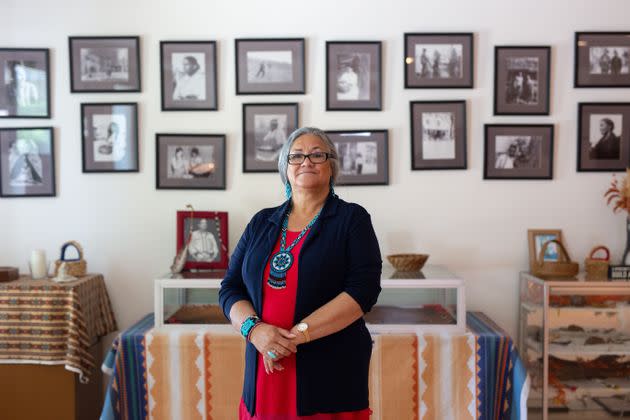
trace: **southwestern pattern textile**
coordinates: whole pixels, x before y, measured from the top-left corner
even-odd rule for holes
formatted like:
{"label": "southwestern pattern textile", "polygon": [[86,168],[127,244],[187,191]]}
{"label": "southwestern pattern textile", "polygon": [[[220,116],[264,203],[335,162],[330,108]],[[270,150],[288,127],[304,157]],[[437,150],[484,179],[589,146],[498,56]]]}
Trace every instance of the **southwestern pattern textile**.
{"label": "southwestern pattern textile", "polygon": [[52,365],[61,364],[68,370],[78,373],[81,382],[88,382],[91,373],[100,361],[95,361],[89,352],[89,348],[98,338],[116,330],[116,323],[102,275],[87,275],[75,281],[61,284],[55,283],[48,279],[33,280],[29,277],[23,276],[14,281],[0,284],[0,363],[5,364],[27,363]]}

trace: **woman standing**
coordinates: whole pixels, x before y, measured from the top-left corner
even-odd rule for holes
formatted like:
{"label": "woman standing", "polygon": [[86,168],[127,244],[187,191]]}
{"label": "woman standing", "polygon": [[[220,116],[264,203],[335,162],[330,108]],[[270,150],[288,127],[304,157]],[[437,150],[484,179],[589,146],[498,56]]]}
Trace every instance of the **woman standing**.
{"label": "woman standing", "polygon": [[281,151],[278,166],[288,199],[283,205],[258,212],[247,226],[235,250],[219,293],[220,303],[226,316],[247,340],[244,388],[239,413],[240,419],[272,420],[279,419],[357,420],[369,418],[368,389],[368,374],[372,342],[362,317],[375,303],[380,292],[381,258],[378,244],[368,212],[359,205],[345,202],[334,195],[333,186],[339,170],[334,145],[322,130],[305,127],[293,132]]}

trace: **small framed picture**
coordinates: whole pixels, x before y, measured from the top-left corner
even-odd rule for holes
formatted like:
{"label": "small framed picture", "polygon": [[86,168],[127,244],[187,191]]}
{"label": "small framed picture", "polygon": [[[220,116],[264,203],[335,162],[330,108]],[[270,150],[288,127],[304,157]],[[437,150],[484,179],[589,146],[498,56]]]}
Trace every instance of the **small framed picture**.
{"label": "small framed picture", "polygon": [[466,101],[459,101],[415,101],[410,103],[411,127],[412,170],[467,169],[467,136]]}
{"label": "small framed picture", "polygon": [[494,115],[549,115],[550,91],[550,54],[551,48],[547,46],[495,46],[494,109]]}
{"label": "small framed picture", "polygon": [[56,195],[54,137],[52,127],[30,127],[28,128],[0,128],[0,197],[51,197]]}
{"label": "small framed picture", "polygon": [[326,46],[326,110],[382,110],[382,105],[381,41],[348,42],[342,41],[327,41]]}
{"label": "small framed picture", "polygon": [[630,103],[578,103],[578,171],[625,171],[630,165]]}
{"label": "small framed picture", "polygon": [[83,172],[139,172],[138,120],[136,103],[82,103],[81,107]]}
{"label": "small framed picture", "polygon": [[217,86],[216,41],[160,41],[161,80],[161,102],[163,111],[210,111],[218,109]]}
{"label": "small framed picture", "polygon": [[156,138],[156,189],[226,189],[225,135],[199,134],[171,134],[157,133]]}
{"label": "small framed picture", "polygon": [[[530,270],[534,270],[534,265],[545,243],[551,240],[556,240],[564,244],[561,230],[556,229],[552,230],[546,229],[529,229],[528,234],[529,252]],[[559,262],[558,247],[554,242],[548,246],[543,257],[543,261],[554,262]]]}
{"label": "small framed picture", "polygon": [[404,59],[405,65],[405,88],[472,88],[474,79],[473,62],[473,33],[407,33],[404,35],[405,55]]}
{"label": "small framed picture", "polygon": [[102,37],[69,37],[71,92],[141,92],[140,48],[138,36]]}
{"label": "small framed picture", "polygon": [[553,139],[554,129],[553,125],[535,125],[523,124],[519,125],[503,124],[485,124],[484,161],[484,179],[553,179]]}
{"label": "small framed picture", "polygon": [[342,131],[327,131],[326,133],[334,144],[337,151],[340,170],[337,185],[388,185],[388,130],[344,130]]}
{"label": "small framed picture", "polygon": [[305,94],[305,41],[303,37],[293,39],[235,39],[236,57],[236,94]]}
{"label": "small framed picture", "polygon": [[288,137],[298,126],[298,103],[244,103],[243,108],[243,172],[278,172],[278,157],[281,149]]}
{"label": "small framed picture", "polygon": [[49,49],[5,48],[0,48],[0,118],[50,118],[50,86]]}
{"label": "small framed picture", "polygon": [[630,32],[576,32],[575,40],[574,86],[578,88],[599,87],[630,87]]}
{"label": "small framed picture", "polygon": [[187,257],[184,269],[227,269],[228,265],[228,212],[195,211],[177,211],[177,253],[187,244]]}

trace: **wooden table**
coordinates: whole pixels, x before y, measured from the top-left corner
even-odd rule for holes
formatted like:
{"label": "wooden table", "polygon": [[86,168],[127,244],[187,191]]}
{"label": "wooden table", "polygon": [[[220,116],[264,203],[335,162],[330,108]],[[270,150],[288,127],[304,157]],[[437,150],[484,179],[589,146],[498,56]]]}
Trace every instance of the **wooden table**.
{"label": "wooden table", "polygon": [[54,419],[97,418],[99,409],[102,404],[102,378],[98,366],[102,357],[100,337],[117,329],[103,277],[97,274],[91,274],[72,282],[58,284],[48,279],[34,280],[24,275],[17,280],[0,284],[0,405],[1,409],[0,418],[13,419]]}

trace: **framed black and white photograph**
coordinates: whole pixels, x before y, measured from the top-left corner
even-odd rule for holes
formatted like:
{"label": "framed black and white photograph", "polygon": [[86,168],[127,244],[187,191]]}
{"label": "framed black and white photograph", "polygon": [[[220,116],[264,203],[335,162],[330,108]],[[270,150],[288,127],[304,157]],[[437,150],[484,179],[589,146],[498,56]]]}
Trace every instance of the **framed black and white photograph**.
{"label": "framed black and white photograph", "polygon": [[54,136],[52,127],[35,127],[31,128],[0,128],[0,197],[50,197],[56,195],[55,172]]}
{"label": "framed black and white photograph", "polygon": [[226,189],[225,135],[203,134],[177,134],[157,133],[156,138],[156,189]]}
{"label": "framed black and white photograph", "polygon": [[161,80],[161,102],[163,111],[210,111],[218,109],[217,86],[216,41],[160,41]]}
{"label": "framed black and white photograph", "polygon": [[473,33],[405,33],[404,37],[405,53],[405,88],[472,88],[474,83],[473,52]]}
{"label": "framed black and white photograph", "polygon": [[553,143],[554,129],[553,125],[535,124],[485,124],[484,156],[484,179],[538,180],[553,179],[553,153],[554,147]]}
{"label": "framed black and white photograph", "polygon": [[333,130],[326,132],[330,139],[334,144],[337,151],[339,164],[339,175],[336,184],[342,186],[359,185],[388,185],[389,181],[388,146],[388,130]]}
{"label": "framed black and white photograph", "polygon": [[293,39],[235,39],[236,57],[236,94],[305,94],[305,43],[304,38],[295,38]]}
{"label": "framed black and white photograph", "polygon": [[93,37],[69,37],[71,92],[141,92],[140,48],[138,36],[101,37],[95,36]]}
{"label": "framed black and white photograph", "polygon": [[547,46],[496,46],[495,52],[494,99],[494,115],[549,115],[550,93],[550,56],[551,48]]}
{"label": "framed black and white photograph", "polygon": [[139,172],[138,120],[136,103],[82,103],[81,107],[83,172]]}
{"label": "framed black and white photograph", "polygon": [[280,151],[291,133],[298,128],[298,103],[245,103],[243,107],[243,172],[278,172],[277,164]]}
{"label": "framed black and white photograph", "polygon": [[326,46],[326,110],[382,110],[382,84],[381,41],[363,41],[359,42],[343,41],[327,41]]}
{"label": "framed black and white photograph", "polygon": [[601,87],[630,87],[630,32],[576,32],[575,41],[574,86],[578,88]]}
{"label": "framed black and white photograph", "polygon": [[0,48],[0,118],[50,118],[50,84],[49,49],[7,48]]}
{"label": "framed black and white photograph", "polygon": [[410,103],[411,127],[412,170],[467,169],[467,133],[466,102],[462,100],[456,101],[414,101]]}
{"label": "framed black and white photograph", "polygon": [[578,103],[578,171],[625,171],[630,165],[630,103]]}
{"label": "framed black and white photograph", "polygon": [[229,260],[228,251],[228,212],[202,211],[185,211],[177,211],[177,253],[185,246],[188,245],[184,270],[197,269],[227,269]]}

